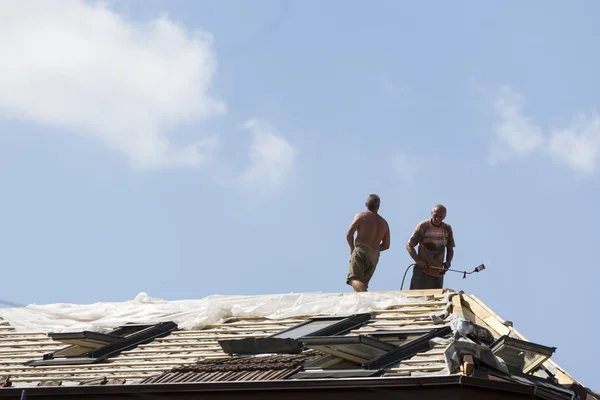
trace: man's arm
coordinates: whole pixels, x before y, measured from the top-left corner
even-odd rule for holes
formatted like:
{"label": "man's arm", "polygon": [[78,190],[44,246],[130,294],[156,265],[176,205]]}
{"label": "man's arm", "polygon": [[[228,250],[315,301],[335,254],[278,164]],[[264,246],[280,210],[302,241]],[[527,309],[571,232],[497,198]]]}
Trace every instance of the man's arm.
{"label": "man's arm", "polygon": [[447,228],[449,232],[446,250],[446,261],[443,265],[447,268],[450,268],[452,260],[454,256],[454,252],[455,242],[454,238],[453,231],[450,225],[448,225]]}
{"label": "man's arm", "polygon": [[354,233],[356,232],[359,226],[360,220],[360,214],[357,214],[354,218],[347,232],[346,237],[348,243],[350,247],[350,253],[352,254],[353,251],[355,247]]}
{"label": "man's arm", "polygon": [[386,229],[387,229],[385,234],[380,245],[380,252],[384,251],[390,248],[390,231],[389,227],[386,222]]}
{"label": "man's arm", "polygon": [[450,268],[451,264],[454,254],[454,249],[451,247],[447,247],[446,252],[446,259],[445,266],[448,268]]}
{"label": "man's arm", "polygon": [[422,237],[421,231],[421,227],[419,224],[415,229],[406,246],[406,248],[409,254],[414,261],[416,265],[422,267],[426,266],[425,264],[418,255],[415,247],[420,241]]}
{"label": "man's arm", "polygon": [[409,242],[406,246],[406,248],[408,252],[411,257],[415,262],[416,263],[420,263],[422,262],[418,255],[414,246]]}

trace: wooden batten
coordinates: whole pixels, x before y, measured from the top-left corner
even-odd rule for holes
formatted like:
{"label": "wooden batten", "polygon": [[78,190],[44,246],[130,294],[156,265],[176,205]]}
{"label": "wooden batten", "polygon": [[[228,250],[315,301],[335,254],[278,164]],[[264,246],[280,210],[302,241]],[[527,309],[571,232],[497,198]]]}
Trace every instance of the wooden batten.
{"label": "wooden batten", "polygon": [[257,326],[261,327],[266,326],[292,326],[304,322],[304,319],[280,320],[272,320],[252,322],[244,322],[243,317],[237,322],[229,322],[207,325],[205,328],[209,329],[217,327],[250,327]]}
{"label": "wooden batten", "polygon": [[[527,340],[524,335],[523,335],[514,328],[508,324],[500,317],[487,307],[483,302],[473,295],[463,294],[463,305],[467,304],[472,312],[472,317],[476,319],[472,321],[478,323],[483,322],[483,326],[487,325],[496,338],[503,335],[513,335],[523,340]],[[543,365],[554,371],[553,372],[558,382],[563,385],[571,385],[574,383],[579,383],[569,374],[552,360],[546,360]]]}
{"label": "wooden batten", "polygon": [[462,292],[460,292],[453,296],[451,302],[452,300],[452,313],[464,316],[462,304]]}
{"label": "wooden batten", "polygon": [[403,367],[391,368],[387,371],[392,372],[411,372],[420,371],[418,372],[425,371],[438,371],[443,370],[447,367],[444,365],[433,365],[429,366],[417,366]]}

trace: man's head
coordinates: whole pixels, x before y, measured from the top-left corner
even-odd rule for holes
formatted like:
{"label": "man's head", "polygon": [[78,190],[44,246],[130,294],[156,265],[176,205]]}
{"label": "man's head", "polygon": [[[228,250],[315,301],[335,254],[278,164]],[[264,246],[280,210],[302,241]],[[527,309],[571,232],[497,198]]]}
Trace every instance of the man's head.
{"label": "man's head", "polygon": [[432,216],[431,221],[433,225],[437,226],[441,225],[441,224],[446,217],[447,212],[446,207],[440,204],[438,204],[432,209],[431,216]]}
{"label": "man's head", "polygon": [[373,212],[377,212],[379,210],[380,204],[380,198],[378,195],[374,194],[370,194],[366,200],[365,204],[368,210]]}

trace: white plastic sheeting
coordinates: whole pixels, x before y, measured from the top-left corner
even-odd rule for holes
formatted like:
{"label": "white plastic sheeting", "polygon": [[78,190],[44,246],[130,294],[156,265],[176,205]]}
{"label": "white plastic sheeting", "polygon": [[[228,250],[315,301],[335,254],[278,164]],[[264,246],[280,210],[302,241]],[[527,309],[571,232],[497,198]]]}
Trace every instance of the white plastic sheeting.
{"label": "white plastic sheeting", "polygon": [[178,324],[179,328],[188,330],[201,329],[207,325],[222,322],[230,317],[261,316],[270,319],[279,319],[310,315],[338,315],[369,312],[376,309],[384,309],[395,305],[424,302],[425,298],[414,298],[398,292],[367,292],[365,293],[311,293],[247,296],[232,296],[216,295],[197,300],[168,301],[151,297],[144,293],[138,294],[134,300],[123,302],[104,302],[86,305],[62,303],[45,305],[30,305],[26,307],[0,309],[0,316],[11,324],[17,331],[30,332],[71,332],[87,330],[102,332],[127,323],[153,323],[172,321]]}

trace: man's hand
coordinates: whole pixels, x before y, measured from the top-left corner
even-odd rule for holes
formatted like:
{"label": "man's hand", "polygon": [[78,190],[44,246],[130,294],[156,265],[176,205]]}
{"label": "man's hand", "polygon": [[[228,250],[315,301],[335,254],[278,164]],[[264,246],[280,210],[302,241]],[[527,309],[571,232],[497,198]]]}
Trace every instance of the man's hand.
{"label": "man's hand", "polygon": [[416,266],[422,269],[426,269],[427,268],[427,264],[424,261],[420,260],[415,262]]}
{"label": "man's hand", "polygon": [[443,262],[441,268],[436,268],[435,270],[437,274],[439,277],[444,276],[446,272],[450,267],[450,262]]}

